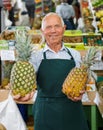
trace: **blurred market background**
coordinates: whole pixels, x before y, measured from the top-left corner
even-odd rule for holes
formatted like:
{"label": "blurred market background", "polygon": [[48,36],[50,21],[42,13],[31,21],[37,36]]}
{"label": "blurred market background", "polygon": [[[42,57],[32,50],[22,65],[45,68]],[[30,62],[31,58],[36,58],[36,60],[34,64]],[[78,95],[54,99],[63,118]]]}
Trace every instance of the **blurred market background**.
{"label": "blurred market background", "polygon": [[[90,130],[103,130],[103,0],[68,0],[68,3],[72,5],[75,11],[74,24],[75,22],[76,29],[74,30],[66,30],[64,34],[63,41],[64,42],[66,46],[74,48],[78,50],[82,55],[83,56],[84,55],[86,50],[91,46],[98,46],[100,49],[100,56],[99,56],[97,61],[93,67],[92,65],[92,69],[97,73],[98,77],[98,88],[94,82],[91,82],[88,86],[88,90],[87,90],[89,98],[89,101],[91,100],[93,104],[89,110],[88,109],[86,105],[85,106],[86,112],[88,119],[88,124],[90,128]],[[35,17],[34,22],[32,27],[31,28],[30,24],[27,8],[26,10],[25,0],[13,0],[14,6],[13,5],[14,13],[14,24],[9,18],[9,11],[3,7],[0,7],[0,15],[1,13],[0,22],[0,51],[3,50],[15,50],[15,33],[14,33],[16,29],[23,29],[27,30],[28,34],[33,36],[32,37],[32,42],[34,46],[34,51],[38,50],[38,49],[42,48],[45,41],[42,36],[40,31],[42,18],[48,13],[51,12],[55,12],[56,7],[60,4],[60,0],[35,0]],[[25,104],[19,104],[18,102],[18,106],[23,118],[27,125],[29,129],[27,130],[33,130],[33,125],[32,108],[30,104],[29,105]],[[0,83],[2,87],[2,89],[8,89],[10,70],[12,68],[9,68],[9,71],[1,67],[6,63],[7,66],[10,62],[10,66],[14,62],[2,61],[0,59],[0,66],[1,70],[0,77]],[[97,102],[98,109],[96,111],[95,109],[96,107],[93,102],[96,95],[96,91],[98,91],[100,95],[101,102],[99,106]],[[4,77],[8,78],[8,82],[3,82]],[[85,95],[82,101],[87,101],[88,99]],[[96,122],[98,122],[98,128],[96,128]],[[91,115],[90,112],[94,112]],[[7,74],[9,75],[4,75]],[[96,116],[97,113],[97,118]]]}

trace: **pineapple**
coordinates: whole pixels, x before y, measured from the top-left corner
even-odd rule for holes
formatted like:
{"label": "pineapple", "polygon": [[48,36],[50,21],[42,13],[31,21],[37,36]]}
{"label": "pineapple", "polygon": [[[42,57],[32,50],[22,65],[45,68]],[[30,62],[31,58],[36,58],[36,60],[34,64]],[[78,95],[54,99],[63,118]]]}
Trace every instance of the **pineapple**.
{"label": "pineapple", "polygon": [[87,82],[89,78],[89,77],[93,76],[93,78],[96,78],[96,74],[95,76],[94,73],[90,70],[90,66],[93,65],[97,56],[98,50],[96,47],[91,47],[88,51],[83,59],[82,63],[81,63],[80,67],[76,68],[78,67],[73,68],[69,74],[67,76],[63,84],[62,88],[62,92],[67,95],[68,95],[73,98],[75,97],[79,97],[80,95],[80,91],[84,90]]}
{"label": "pineapple", "polygon": [[10,75],[12,67],[14,63],[9,61],[5,61],[3,64],[3,76],[2,80],[1,85],[2,88],[6,88],[10,81]]}
{"label": "pineapple", "polygon": [[36,75],[35,70],[32,64],[30,63],[29,62],[30,57],[33,50],[31,42],[31,38],[28,36],[26,31],[24,30],[17,30],[15,35],[16,39],[16,48],[17,54],[16,52],[17,60],[12,69],[10,79],[10,84],[12,91],[13,95],[21,94],[19,95],[22,97],[23,97],[27,94],[35,90],[36,86]]}

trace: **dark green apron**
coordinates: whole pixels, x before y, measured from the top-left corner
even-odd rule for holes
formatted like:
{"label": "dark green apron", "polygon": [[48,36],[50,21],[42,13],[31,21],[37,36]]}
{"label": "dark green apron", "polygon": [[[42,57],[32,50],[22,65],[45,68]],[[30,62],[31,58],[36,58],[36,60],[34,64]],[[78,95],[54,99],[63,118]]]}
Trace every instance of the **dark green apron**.
{"label": "dark green apron", "polygon": [[[87,123],[84,115],[81,101],[75,102],[72,101],[67,98],[62,92],[62,85],[67,75],[70,71],[75,65],[75,63],[73,57],[69,60],[63,59],[46,59],[46,55],[44,52],[44,58],[41,63],[38,72],[37,76],[38,90],[38,94],[35,103],[33,107],[34,117],[34,130],[88,130]],[[71,55],[69,51],[68,49],[69,54]]]}

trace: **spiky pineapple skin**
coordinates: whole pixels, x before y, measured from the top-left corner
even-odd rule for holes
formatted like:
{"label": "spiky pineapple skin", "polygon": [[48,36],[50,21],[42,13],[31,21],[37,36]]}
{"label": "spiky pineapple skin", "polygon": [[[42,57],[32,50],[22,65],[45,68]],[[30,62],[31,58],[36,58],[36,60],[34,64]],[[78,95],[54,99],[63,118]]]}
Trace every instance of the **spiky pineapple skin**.
{"label": "spiky pineapple skin", "polygon": [[94,64],[96,59],[98,55],[97,54],[99,51],[97,47],[90,47],[87,52],[85,56],[83,58],[79,68],[76,67],[71,70],[71,71],[67,76],[63,84],[62,88],[62,92],[68,96],[73,97],[71,98],[78,97],[79,97],[81,93],[80,92],[85,89],[86,84],[88,79],[91,77],[92,77],[96,80],[95,78],[97,77],[95,76],[94,75],[91,69],[90,70],[91,65],[93,65]]}
{"label": "spiky pineapple skin", "polygon": [[35,90],[36,86],[36,78],[35,71],[33,65],[28,62],[18,61],[14,64],[14,65],[11,72],[10,82],[11,88],[13,95],[17,95],[20,94],[21,96],[22,97],[23,97],[27,94]]}
{"label": "spiky pineapple skin", "polygon": [[79,97],[80,96],[80,92],[85,89],[85,86],[88,78],[88,74],[86,70],[87,69],[82,68],[84,67],[77,68],[78,67],[74,68],[73,68],[69,74],[67,76],[63,84],[62,88],[62,92],[67,95],[73,98],[75,97]]}

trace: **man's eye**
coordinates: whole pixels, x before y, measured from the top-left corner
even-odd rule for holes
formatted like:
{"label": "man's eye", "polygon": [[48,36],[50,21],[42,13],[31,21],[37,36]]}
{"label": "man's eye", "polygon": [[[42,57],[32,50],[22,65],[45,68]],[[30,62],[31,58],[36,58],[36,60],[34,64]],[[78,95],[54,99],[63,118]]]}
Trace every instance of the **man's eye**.
{"label": "man's eye", "polygon": [[49,26],[47,27],[45,28],[49,30],[51,29],[51,26]]}
{"label": "man's eye", "polygon": [[56,28],[59,28],[61,26],[59,25],[55,25]]}
{"label": "man's eye", "polygon": [[58,29],[62,26],[58,25],[57,25],[53,26],[54,27],[50,26],[46,27],[47,30],[56,29]]}

